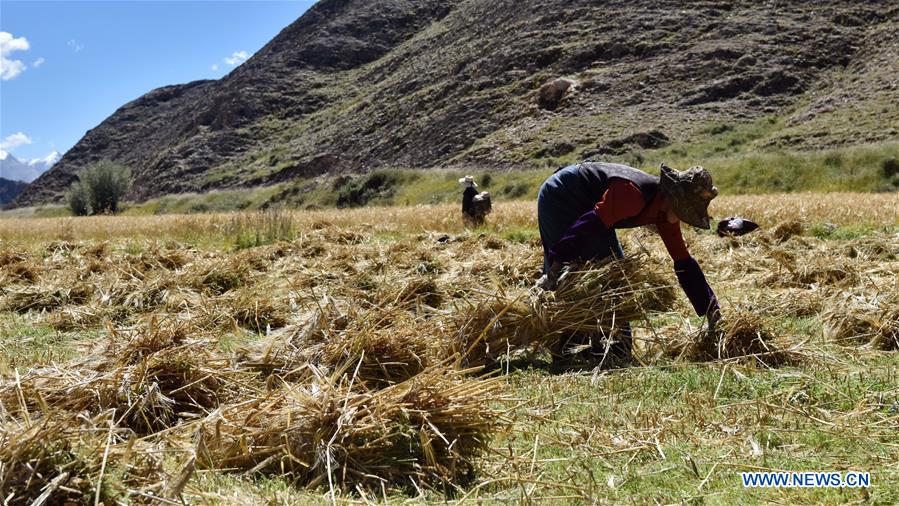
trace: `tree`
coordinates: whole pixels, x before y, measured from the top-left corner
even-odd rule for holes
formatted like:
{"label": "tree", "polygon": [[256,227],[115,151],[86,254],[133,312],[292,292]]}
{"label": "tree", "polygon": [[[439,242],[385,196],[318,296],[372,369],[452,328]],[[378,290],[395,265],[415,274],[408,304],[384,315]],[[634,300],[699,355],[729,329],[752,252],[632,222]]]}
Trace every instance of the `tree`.
{"label": "tree", "polygon": [[86,186],[80,180],[73,183],[67,195],[67,201],[72,214],[76,216],[84,216],[88,215],[90,210],[88,202],[89,202],[89,198]]}
{"label": "tree", "polygon": [[123,197],[130,188],[132,179],[130,170],[123,165],[108,160],[104,160],[90,165],[78,174],[79,180],[73,184],[69,194],[69,207],[75,215],[116,213],[119,209],[119,205]]}

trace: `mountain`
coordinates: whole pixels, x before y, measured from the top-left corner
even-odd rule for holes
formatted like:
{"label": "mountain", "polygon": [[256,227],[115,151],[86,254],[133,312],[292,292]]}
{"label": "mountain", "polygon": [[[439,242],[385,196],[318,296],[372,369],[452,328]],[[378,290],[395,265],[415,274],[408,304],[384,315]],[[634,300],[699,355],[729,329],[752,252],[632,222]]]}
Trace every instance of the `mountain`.
{"label": "mountain", "polygon": [[45,157],[31,160],[26,162],[19,160],[9,153],[5,151],[0,150],[0,177],[10,180],[28,182],[32,181],[51,168],[61,157],[59,153],[54,151]]}
{"label": "mountain", "polygon": [[842,1],[608,0],[322,0],[244,63],[219,81],[199,81],[156,89],[125,105],[88,133],[14,202],[19,206],[59,200],[79,170],[94,161],[108,158],[131,166],[136,179],[130,197],[139,200],[171,193],[263,185],[326,173],[359,172],[381,167],[490,169],[543,166],[560,156],[592,156],[677,143],[702,142],[712,125],[749,124],[774,117],[779,127],[752,141],[759,147],[807,149],[898,139],[899,135],[899,83],[899,4],[892,0]]}
{"label": "mountain", "polygon": [[28,162],[28,166],[40,173],[46,172],[48,170],[61,158],[61,154],[55,151],[42,158],[33,159]]}
{"label": "mountain", "polygon": [[0,207],[10,202],[22,192],[28,185],[28,183],[6,179],[7,178],[0,177]]}

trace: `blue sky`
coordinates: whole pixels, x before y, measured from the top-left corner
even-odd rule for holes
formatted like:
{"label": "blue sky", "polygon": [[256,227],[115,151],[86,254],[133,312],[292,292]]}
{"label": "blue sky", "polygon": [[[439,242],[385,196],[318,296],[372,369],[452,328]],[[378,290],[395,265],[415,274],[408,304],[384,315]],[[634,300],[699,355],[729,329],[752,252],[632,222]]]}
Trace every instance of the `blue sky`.
{"label": "blue sky", "polygon": [[160,86],[222,77],[264,45],[311,6],[315,1],[74,1],[0,0],[0,147],[22,161],[43,157],[54,150],[64,153],[86,133],[124,104]]}

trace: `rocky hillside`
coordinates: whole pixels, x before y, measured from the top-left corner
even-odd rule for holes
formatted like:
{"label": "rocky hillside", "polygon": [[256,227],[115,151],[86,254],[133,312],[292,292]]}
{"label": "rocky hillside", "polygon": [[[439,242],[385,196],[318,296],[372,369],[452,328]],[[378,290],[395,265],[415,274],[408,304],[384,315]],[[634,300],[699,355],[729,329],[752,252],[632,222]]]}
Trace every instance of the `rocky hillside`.
{"label": "rocky hillside", "polygon": [[17,197],[28,185],[26,182],[11,180],[1,177],[0,178],[0,205],[7,204]]}
{"label": "rocky hillside", "polygon": [[755,147],[784,146],[802,149],[899,139],[899,4],[891,0],[858,2],[820,1],[540,0],[322,0],[226,78],[159,88],[124,106],[91,131],[15,201],[18,206],[59,200],[81,167],[106,157],[130,165],[136,176],[132,197],[139,200],[170,193],[268,184],[330,172],[357,172],[379,167],[515,168],[550,165],[560,157],[593,157],[703,140],[712,124],[740,124],[776,117],[779,127],[754,140]]}

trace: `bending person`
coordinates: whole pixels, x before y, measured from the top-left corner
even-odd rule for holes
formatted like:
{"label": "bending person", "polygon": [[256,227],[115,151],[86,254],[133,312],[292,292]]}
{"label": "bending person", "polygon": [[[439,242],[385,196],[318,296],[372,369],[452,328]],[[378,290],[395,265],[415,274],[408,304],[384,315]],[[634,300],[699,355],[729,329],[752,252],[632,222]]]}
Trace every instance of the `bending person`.
{"label": "bending person", "polygon": [[[711,228],[707,209],[710,202],[718,193],[707,170],[697,166],[681,173],[662,164],[660,176],[653,176],[637,169],[620,164],[585,162],[560,169],[542,184],[538,197],[538,223],[544,250],[544,274],[537,285],[548,290],[554,289],[563,264],[574,261],[598,260],[613,256],[621,258],[624,254],[616,235],[615,229],[655,225],[673,261],[677,278],[697,314],[708,318],[709,331],[713,332],[720,315],[718,302],[698,263],[688,252],[681,233],[680,221],[705,229]],[[629,355],[631,347],[629,331],[625,330],[624,351]]]}

